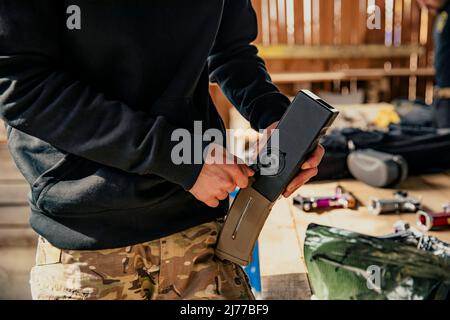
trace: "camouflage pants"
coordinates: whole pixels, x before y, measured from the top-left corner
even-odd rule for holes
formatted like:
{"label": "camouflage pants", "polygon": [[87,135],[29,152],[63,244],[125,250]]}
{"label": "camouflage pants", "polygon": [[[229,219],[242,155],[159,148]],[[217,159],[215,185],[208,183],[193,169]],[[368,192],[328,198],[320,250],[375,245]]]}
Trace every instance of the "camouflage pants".
{"label": "camouflage pants", "polygon": [[220,227],[219,222],[211,222],[153,241],[118,249],[91,251],[60,250],[41,237],[39,240],[36,258],[36,266],[32,268],[30,281],[33,299],[122,299],[141,300],[164,299],[253,299],[253,295],[247,281],[247,277],[241,268],[233,263],[221,261],[214,256],[214,249]]}

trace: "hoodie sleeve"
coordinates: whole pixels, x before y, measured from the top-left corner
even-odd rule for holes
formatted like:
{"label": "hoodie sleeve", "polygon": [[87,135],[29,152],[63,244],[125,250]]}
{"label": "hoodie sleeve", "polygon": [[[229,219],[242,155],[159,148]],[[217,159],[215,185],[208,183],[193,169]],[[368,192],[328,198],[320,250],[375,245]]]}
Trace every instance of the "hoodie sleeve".
{"label": "hoodie sleeve", "polygon": [[59,44],[59,20],[61,16],[59,1],[53,0],[0,0],[0,115],[8,125],[18,130],[47,142],[56,147],[69,153],[109,166],[129,172],[143,175],[148,174],[158,175],[189,190],[195,182],[203,164],[186,164],[176,165],[171,159],[171,153],[177,142],[172,140],[172,134],[176,128],[166,121],[165,117],[151,117],[143,112],[135,111],[121,101],[109,100],[100,92],[80,81],[64,69]]}
{"label": "hoodie sleeve", "polygon": [[210,79],[218,84],[226,96],[245,118],[249,120],[254,129],[265,129],[274,122],[280,120],[290,103],[289,99],[279,91],[277,87],[273,84],[263,61],[258,55],[257,48],[251,44],[256,38],[258,30],[256,16],[250,0],[226,0],[221,24],[214,47],[209,57]]}

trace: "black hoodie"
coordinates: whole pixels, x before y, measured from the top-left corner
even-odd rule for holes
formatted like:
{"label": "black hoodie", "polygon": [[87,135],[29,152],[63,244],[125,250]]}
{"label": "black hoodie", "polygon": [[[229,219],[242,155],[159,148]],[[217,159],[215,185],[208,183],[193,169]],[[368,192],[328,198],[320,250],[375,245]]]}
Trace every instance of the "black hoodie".
{"label": "black hoodie", "polygon": [[31,224],[36,231],[57,247],[65,249],[98,249],[119,247],[152,240],[224,216],[229,203],[224,200],[218,208],[210,208],[195,199],[188,191],[194,185],[203,164],[173,164],[170,153],[177,142],[170,139],[174,130],[181,127],[193,133],[194,121],[202,121],[203,130],[214,128],[225,130],[208,93],[209,80],[217,82],[233,104],[251,123],[254,128],[261,129],[280,119],[290,101],[272,83],[255,47],[251,43],[257,35],[256,15],[249,0],[114,0],[0,0],[0,114],[7,124],[8,144],[16,164],[30,184]]}
{"label": "black hoodie", "polygon": [[447,0],[443,8],[439,9],[438,15],[436,19],[436,23],[434,35],[435,51],[436,86],[443,88],[450,88],[450,16],[450,0]]}

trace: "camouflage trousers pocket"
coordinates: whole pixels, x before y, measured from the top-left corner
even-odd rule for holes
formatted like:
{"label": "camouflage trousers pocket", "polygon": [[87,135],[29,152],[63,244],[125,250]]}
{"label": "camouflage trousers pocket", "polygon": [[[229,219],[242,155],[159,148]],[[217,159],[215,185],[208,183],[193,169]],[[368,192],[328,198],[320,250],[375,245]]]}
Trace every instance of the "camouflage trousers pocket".
{"label": "camouflage trousers pocket", "polygon": [[122,248],[106,250],[86,251],[61,250],[54,247],[44,239],[39,239],[36,261],[36,266],[32,269],[30,281],[33,299],[118,299],[122,300],[181,299],[254,299],[242,268],[232,263],[219,261],[214,254],[214,250],[221,225],[217,222],[210,222],[157,240]]}

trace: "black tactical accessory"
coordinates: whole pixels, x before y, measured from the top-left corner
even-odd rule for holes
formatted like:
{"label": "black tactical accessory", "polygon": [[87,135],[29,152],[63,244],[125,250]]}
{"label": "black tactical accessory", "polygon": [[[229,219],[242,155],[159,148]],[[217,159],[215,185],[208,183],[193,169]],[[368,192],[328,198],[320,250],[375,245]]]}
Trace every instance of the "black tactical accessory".
{"label": "black tactical accessory", "polygon": [[250,261],[253,248],[273,205],[291,181],[299,172],[302,164],[316,148],[320,139],[326,132],[337,116],[339,112],[308,90],[302,90],[296,97],[280,121],[278,127],[278,146],[270,137],[265,149],[258,158],[263,159],[271,159],[270,163],[265,161],[258,166],[259,170],[251,186],[239,192],[230,209],[216,248],[216,254],[219,258],[229,260],[241,265],[247,265]]}
{"label": "black tactical accessory", "polygon": [[[353,177],[348,170],[347,160],[349,153],[355,150],[371,149],[385,153],[399,155],[403,157],[408,165],[408,175],[413,175],[442,172],[446,171],[450,169],[450,129],[436,129],[428,127],[415,127],[400,125],[390,125],[388,131],[369,130],[367,131],[355,128],[347,128],[333,131],[322,139],[321,143],[327,151],[319,167],[319,173],[312,181],[339,179],[345,179]],[[348,148],[351,140],[354,149]]]}
{"label": "black tactical accessory", "polygon": [[408,166],[403,156],[390,154],[369,149],[368,149],[351,152],[347,159],[347,163],[350,173],[357,179],[375,187],[386,187],[396,185],[400,183],[406,179],[408,175]]}

